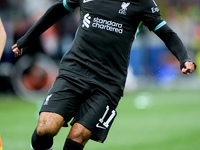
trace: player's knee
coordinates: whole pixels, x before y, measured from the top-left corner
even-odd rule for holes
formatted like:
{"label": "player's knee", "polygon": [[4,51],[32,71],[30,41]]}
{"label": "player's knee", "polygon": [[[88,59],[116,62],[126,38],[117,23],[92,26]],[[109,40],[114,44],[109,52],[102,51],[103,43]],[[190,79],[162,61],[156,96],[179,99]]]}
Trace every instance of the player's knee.
{"label": "player's knee", "polygon": [[37,127],[37,133],[39,136],[43,136],[47,134],[46,133],[44,129],[38,126]]}
{"label": "player's knee", "polygon": [[82,144],[83,145],[85,145],[90,138],[92,134],[91,131],[86,128],[80,124],[79,123],[75,123],[70,131],[69,136],[68,134],[68,139],[75,141]]}
{"label": "player's knee", "polygon": [[49,134],[47,135],[55,136],[58,132],[58,130],[57,130],[51,126],[47,125],[48,124],[42,125],[43,124],[38,124],[37,129],[37,133],[39,136],[43,136]]}
{"label": "player's knee", "polygon": [[56,115],[58,114],[48,113],[42,113],[40,116],[37,128],[37,134],[40,136],[46,135],[47,134],[53,136],[54,136],[58,133],[64,122],[64,119],[60,116]]}
{"label": "player's knee", "polygon": [[89,137],[88,136],[84,136],[82,132],[78,132],[74,133],[69,135],[71,136],[68,136],[69,139],[73,141],[75,141],[83,145],[85,145],[89,139]]}

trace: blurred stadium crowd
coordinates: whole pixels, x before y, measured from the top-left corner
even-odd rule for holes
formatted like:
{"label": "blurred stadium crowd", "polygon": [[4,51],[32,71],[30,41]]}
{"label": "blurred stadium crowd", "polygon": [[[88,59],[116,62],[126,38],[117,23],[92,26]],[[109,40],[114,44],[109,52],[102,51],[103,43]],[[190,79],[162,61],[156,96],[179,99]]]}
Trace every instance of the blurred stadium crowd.
{"label": "blurred stadium crowd", "polygon": [[[33,23],[37,21],[42,14],[57,0],[0,0],[0,15],[7,33],[7,41],[0,67],[0,93],[13,92],[23,95],[29,93],[34,90],[37,91],[47,90],[51,85],[57,73],[57,65],[62,56],[68,49],[74,38],[79,18],[79,11],[77,10],[62,19],[24,49],[24,55],[18,59],[14,58],[11,47],[30,27]],[[144,27],[142,31],[138,36],[133,45],[131,53],[129,72],[127,82],[127,89],[132,90],[136,88],[149,87],[153,82],[155,86],[165,85],[171,83],[177,83],[178,79],[177,78],[181,76],[178,62],[167,49],[160,39],[150,32]],[[200,0],[156,0],[157,4],[161,11],[162,18],[167,21],[168,25],[178,34],[187,48],[192,58],[196,61],[197,65],[200,64]],[[196,80],[200,74],[200,70],[195,71],[197,72],[192,77]]]}

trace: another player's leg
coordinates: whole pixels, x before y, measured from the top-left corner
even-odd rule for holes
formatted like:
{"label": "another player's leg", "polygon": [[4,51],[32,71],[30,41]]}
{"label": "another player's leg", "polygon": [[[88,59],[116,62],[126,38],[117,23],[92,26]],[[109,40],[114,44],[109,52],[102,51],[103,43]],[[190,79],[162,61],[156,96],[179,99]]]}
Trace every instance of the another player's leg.
{"label": "another player's leg", "polygon": [[37,127],[32,136],[31,145],[33,150],[44,150],[48,149],[51,150],[53,145],[53,137],[58,133],[60,129],[63,125],[65,121],[64,122],[64,118],[60,115],[55,113],[46,112],[42,112],[40,115]]}
{"label": "another player's leg", "polygon": [[86,128],[82,125],[78,123],[75,123],[72,127],[65,142],[65,144],[63,148],[63,150],[82,150],[87,142],[90,138],[92,134],[91,131]]}

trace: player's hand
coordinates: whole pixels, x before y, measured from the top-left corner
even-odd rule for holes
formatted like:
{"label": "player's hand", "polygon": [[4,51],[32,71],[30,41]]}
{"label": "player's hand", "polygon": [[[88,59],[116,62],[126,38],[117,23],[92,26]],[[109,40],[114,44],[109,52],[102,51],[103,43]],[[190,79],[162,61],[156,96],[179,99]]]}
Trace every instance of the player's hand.
{"label": "player's hand", "polygon": [[195,69],[195,64],[192,62],[187,61],[186,63],[185,61],[184,67],[182,69],[182,73],[188,75],[189,75],[189,74],[194,72],[196,68]]}
{"label": "player's hand", "polygon": [[22,49],[18,49],[17,44],[15,44],[12,46],[12,50],[13,52],[15,57],[21,56],[23,52],[23,47]]}

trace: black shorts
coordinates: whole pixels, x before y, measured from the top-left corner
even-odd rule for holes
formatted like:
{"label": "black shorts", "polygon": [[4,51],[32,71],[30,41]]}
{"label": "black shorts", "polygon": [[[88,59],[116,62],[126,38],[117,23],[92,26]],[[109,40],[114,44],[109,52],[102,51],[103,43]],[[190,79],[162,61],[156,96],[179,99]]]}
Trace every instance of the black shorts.
{"label": "black shorts", "polygon": [[113,121],[117,114],[115,110],[119,101],[120,97],[114,94],[110,93],[101,87],[87,82],[80,79],[74,78],[58,77],[49,91],[40,111],[41,112],[53,112],[59,114],[64,117],[65,121],[65,126],[67,126],[67,123],[73,118],[71,125],[77,122],[81,124],[91,131],[93,136],[90,138],[96,141],[103,142],[106,138]]}

